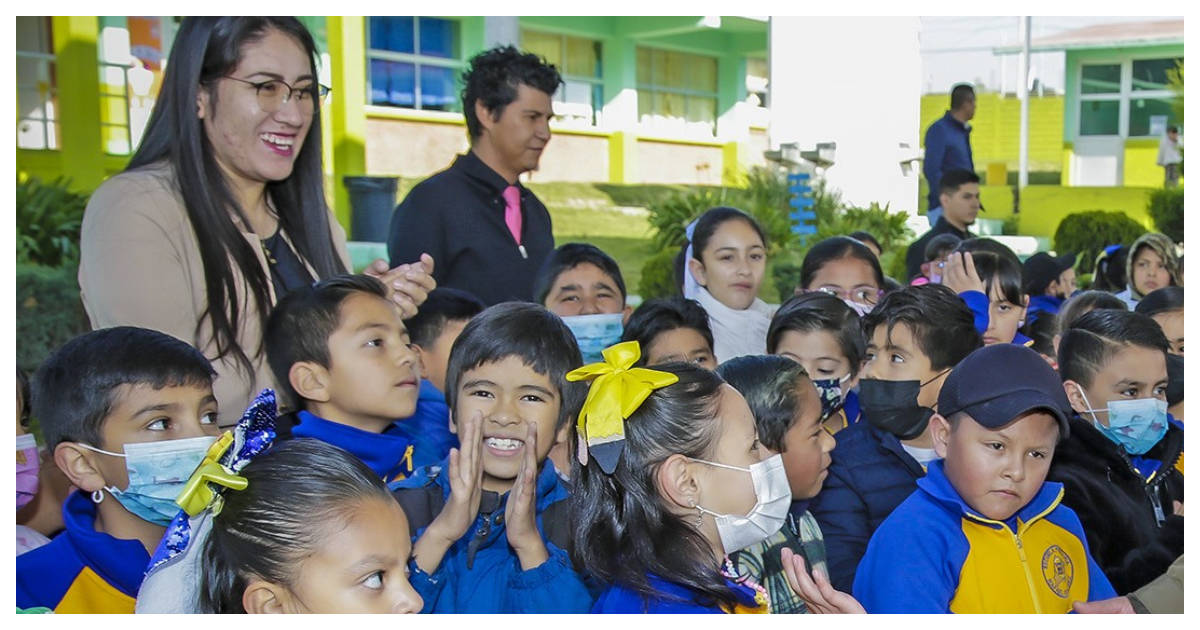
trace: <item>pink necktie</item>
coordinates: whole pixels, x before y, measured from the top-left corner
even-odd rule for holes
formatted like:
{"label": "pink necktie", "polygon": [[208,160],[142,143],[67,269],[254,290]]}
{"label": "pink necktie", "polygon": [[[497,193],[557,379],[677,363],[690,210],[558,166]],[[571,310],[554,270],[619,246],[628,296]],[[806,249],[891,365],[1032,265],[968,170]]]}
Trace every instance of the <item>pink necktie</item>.
{"label": "pink necktie", "polygon": [[505,213],[505,222],[515,241],[520,247],[521,241],[522,219],[520,207],[520,191],[518,187],[510,185],[504,189],[503,196],[506,202]]}

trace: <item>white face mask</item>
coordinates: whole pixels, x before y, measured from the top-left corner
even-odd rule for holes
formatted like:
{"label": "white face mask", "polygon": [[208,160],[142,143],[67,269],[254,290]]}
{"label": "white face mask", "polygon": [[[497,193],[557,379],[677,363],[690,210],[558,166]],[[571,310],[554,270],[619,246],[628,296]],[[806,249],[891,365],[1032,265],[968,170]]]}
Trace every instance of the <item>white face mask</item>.
{"label": "white face mask", "polygon": [[761,542],[778,532],[785,523],[792,499],[790,487],[781,455],[776,454],[747,468],[738,467],[696,459],[692,460],[708,465],[747,472],[751,475],[757,502],[746,516],[718,514],[697,505],[699,511],[713,516],[726,555]]}

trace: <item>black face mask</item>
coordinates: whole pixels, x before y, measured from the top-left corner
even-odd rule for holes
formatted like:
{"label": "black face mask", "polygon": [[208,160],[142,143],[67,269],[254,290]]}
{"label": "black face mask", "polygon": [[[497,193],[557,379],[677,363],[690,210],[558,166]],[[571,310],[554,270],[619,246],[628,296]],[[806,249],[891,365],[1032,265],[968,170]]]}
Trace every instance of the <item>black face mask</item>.
{"label": "black face mask", "polygon": [[859,400],[862,414],[872,426],[896,435],[900,440],[909,440],[917,437],[924,431],[935,411],[928,407],[920,406],[917,401],[921,388],[946,373],[947,369],[923,384],[916,380],[894,381],[875,379],[861,379],[859,386]]}

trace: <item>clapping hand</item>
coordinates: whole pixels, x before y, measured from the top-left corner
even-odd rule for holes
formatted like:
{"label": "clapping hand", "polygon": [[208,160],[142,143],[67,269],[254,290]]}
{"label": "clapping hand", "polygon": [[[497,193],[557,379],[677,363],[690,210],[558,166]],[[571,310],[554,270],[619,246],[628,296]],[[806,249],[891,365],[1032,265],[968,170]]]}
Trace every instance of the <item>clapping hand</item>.
{"label": "clapping hand", "polygon": [[482,412],[476,411],[464,425],[459,425],[464,429],[460,436],[462,449],[450,449],[448,473],[451,491],[445,506],[414,545],[413,556],[420,568],[427,573],[432,573],[437,567],[450,546],[464,535],[477,517],[480,504],[482,487]]}
{"label": "clapping hand", "polygon": [[544,563],[549,557],[548,551],[537,527],[536,516],[536,480],[538,476],[538,468],[536,451],[537,433],[535,422],[528,422],[527,426],[522,455],[522,464],[508,497],[505,509],[506,533],[509,543],[517,554],[523,570],[530,570]]}
{"label": "clapping hand", "polygon": [[434,259],[428,254],[422,254],[418,262],[399,265],[393,269],[389,269],[387,261],[381,258],[374,261],[363,270],[364,274],[377,278],[384,284],[388,291],[388,297],[400,307],[402,318],[406,319],[416,314],[419,306],[427,299],[429,292],[436,288],[436,282],[432,275],[434,268]]}

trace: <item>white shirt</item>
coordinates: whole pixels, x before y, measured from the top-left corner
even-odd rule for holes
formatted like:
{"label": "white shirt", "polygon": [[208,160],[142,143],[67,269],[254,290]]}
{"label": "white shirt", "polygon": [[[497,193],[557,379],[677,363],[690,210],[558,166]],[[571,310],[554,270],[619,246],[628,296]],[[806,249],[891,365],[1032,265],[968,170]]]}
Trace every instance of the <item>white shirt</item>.
{"label": "white shirt", "polygon": [[1177,142],[1171,142],[1169,137],[1164,136],[1160,141],[1156,165],[1163,166],[1170,164],[1177,164],[1182,162],[1182,157]]}
{"label": "white shirt", "polygon": [[766,337],[771,319],[777,307],[768,304],[756,297],[748,308],[739,310],[728,307],[716,299],[703,287],[697,287],[694,296],[688,296],[696,300],[707,312],[714,340],[714,353],[717,364],[739,356],[766,354]]}

